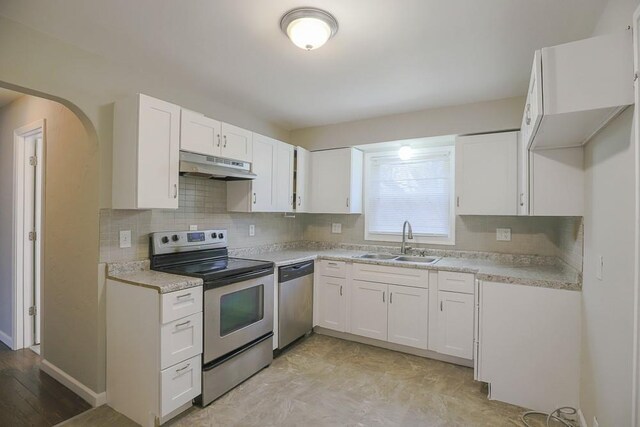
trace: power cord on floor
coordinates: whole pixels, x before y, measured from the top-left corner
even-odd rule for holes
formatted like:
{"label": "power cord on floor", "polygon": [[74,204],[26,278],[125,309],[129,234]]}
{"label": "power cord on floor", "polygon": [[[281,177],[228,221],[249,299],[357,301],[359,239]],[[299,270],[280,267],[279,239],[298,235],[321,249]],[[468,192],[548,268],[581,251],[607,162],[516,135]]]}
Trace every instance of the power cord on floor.
{"label": "power cord on floor", "polygon": [[574,421],[568,419],[567,417],[576,415],[577,411],[575,408],[566,406],[568,407],[561,407],[557,409],[550,413],[541,412],[537,411],[529,411],[524,413],[521,417],[521,419],[525,426],[532,427],[526,420],[527,417],[533,415],[541,415],[546,417],[546,426],[550,427],[550,422],[552,419],[561,423],[567,427],[576,427]]}

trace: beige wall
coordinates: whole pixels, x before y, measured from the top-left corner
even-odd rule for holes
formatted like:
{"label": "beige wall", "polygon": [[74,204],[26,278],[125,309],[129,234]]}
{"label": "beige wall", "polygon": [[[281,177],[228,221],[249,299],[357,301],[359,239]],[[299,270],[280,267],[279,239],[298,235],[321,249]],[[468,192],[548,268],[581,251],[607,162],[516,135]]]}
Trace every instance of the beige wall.
{"label": "beige wall", "polygon": [[42,316],[44,320],[42,332],[43,357],[94,390],[104,389],[104,371],[97,365],[101,346],[97,312],[99,301],[96,268],[98,260],[98,177],[95,171],[98,166],[98,147],[95,139],[90,136],[82,123],[72,111],[58,103],[25,95],[0,110],[0,233],[3,237],[0,242],[0,311],[4,330],[6,314],[12,312],[12,297],[7,298],[7,287],[11,292],[12,227],[13,133],[15,129],[45,118],[45,186],[43,238],[44,252],[42,292],[43,296]]}
{"label": "beige wall", "polygon": [[331,125],[292,130],[290,143],[312,150],[334,148],[414,138],[487,132],[516,129],[520,128],[525,99],[520,97],[433,109],[342,123]]}
{"label": "beige wall", "polygon": [[[633,108],[629,108],[619,117],[610,124],[585,147],[586,184],[585,188],[584,249],[581,373],[581,408],[590,426],[596,415],[601,426],[631,426],[632,402],[634,319],[634,253],[634,245],[636,192],[633,132]],[[597,25],[594,36],[622,30],[632,23],[632,14],[640,2],[636,0],[609,0]],[[596,267],[600,256],[605,257],[602,281],[596,277]]]}

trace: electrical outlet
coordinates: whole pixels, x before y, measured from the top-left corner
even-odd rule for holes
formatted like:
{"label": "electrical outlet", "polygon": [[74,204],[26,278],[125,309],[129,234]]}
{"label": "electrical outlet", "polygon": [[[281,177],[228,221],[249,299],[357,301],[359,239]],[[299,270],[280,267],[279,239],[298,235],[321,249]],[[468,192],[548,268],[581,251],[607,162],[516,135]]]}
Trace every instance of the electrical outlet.
{"label": "electrical outlet", "polygon": [[249,236],[251,237],[255,236],[255,225],[251,224],[250,226],[249,224]]}
{"label": "electrical outlet", "polygon": [[130,248],[131,246],[131,230],[121,230],[119,234],[119,247],[122,248]]}
{"label": "electrical outlet", "polygon": [[333,234],[341,234],[342,230],[342,224],[340,223],[332,223],[332,227],[331,232]]}
{"label": "electrical outlet", "polygon": [[198,230],[198,226],[196,225],[190,225],[189,228],[190,231],[196,231]]}
{"label": "electrical outlet", "polygon": [[597,279],[602,280],[603,278],[603,272],[604,264],[604,260],[602,255],[599,255],[597,260],[596,271],[596,275]]}
{"label": "electrical outlet", "polygon": [[509,228],[497,228],[496,231],[496,240],[501,241],[511,241],[511,229]]}
{"label": "electrical outlet", "polygon": [[599,423],[595,415],[593,418],[593,427],[599,427]]}

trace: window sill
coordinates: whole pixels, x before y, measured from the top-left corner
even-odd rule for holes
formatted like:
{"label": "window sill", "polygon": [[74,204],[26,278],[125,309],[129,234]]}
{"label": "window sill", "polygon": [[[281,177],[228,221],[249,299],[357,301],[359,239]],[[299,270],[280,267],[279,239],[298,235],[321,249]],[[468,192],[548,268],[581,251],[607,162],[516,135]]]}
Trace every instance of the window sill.
{"label": "window sill", "polygon": [[[436,245],[451,246],[455,245],[455,236],[440,237],[432,236],[417,236],[415,234],[412,240],[407,239],[406,243],[410,245],[415,244]],[[376,234],[365,233],[364,240],[367,241],[389,242],[400,243],[402,242],[402,235]]]}

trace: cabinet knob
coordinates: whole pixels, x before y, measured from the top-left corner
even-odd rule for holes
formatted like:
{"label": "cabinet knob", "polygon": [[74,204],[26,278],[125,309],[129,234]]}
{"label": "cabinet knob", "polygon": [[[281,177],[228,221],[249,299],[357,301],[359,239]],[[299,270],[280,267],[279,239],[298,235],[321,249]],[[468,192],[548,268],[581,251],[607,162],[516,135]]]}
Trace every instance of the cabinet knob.
{"label": "cabinet knob", "polygon": [[531,105],[529,104],[527,104],[525,112],[525,122],[528,127],[531,123],[531,117],[530,113]]}
{"label": "cabinet knob", "polygon": [[298,206],[301,206],[301,196],[298,196]]}
{"label": "cabinet knob", "polygon": [[218,144],[217,142],[217,147],[220,147],[221,143],[221,141],[220,134],[217,134]]}
{"label": "cabinet knob", "polygon": [[256,204],[257,196],[256,198],[256,193],[253,193],[253,204]]}
{"label": "cabinet knob", "polygon": [[177,198],[178,193],[177,184],[174,184],[174,195],[173,197],[174,199]]}
{"label": "cabinet knob", "polygon": [[346,200],[346,207],[349,207],[349,201],[350,203],[349,198],[350,197],[347,197]]}
{"label": "cabinet knob", "polygon": [[227,136],[225,135],[223,136],[224,140],[223,148],[226,148],[227,144]]}

